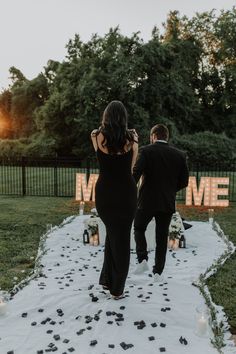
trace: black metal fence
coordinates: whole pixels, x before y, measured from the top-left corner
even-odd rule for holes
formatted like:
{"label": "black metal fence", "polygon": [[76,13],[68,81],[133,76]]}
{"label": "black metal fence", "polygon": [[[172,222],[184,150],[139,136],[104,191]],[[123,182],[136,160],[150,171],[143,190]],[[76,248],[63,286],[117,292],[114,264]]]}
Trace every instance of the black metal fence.
{"label": "black metal fence", "polygon": [[88,178],[90,173],[99,173],[94,160],[90,159],[83,161],[76,159],[69,158],[51,159],[31,159],[23,158],[20,160],[0,160],[0,195],[11,195],[34,196],[59,196],[66,197],[75,196],[76,173],[86,173]]}
{"label": "black metal fence", "polygon": [[[90,174],[99,172],[96,159],[86,159],[82,161],[77,159],[70,158],[50,159],[33,159],[23,158],[20,160],[0,160],[0,195],[44,196],[52,196],[71,197],[75,196],[76,180],[76,173],[85,173],[88,179]],[[231,163],[227,162],[227,164],[218,164],[213,167],[209,167],[202,164],[193,165],[189,164],[190,175],[195,176],[198,183],[201,177],[229,177],[229,201],[236,201],[236,163]],[[185,191],[183,190],[177,194],[177,200],[185,200]]]}

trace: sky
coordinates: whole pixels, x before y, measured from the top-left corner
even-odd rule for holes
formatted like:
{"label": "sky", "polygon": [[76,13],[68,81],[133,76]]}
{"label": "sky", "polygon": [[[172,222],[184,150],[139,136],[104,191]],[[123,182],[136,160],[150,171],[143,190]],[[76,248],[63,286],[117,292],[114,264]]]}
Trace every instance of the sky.
{"label": "sky", "polygon": [[230,9],[236,4],[236,0],[139,0],[0,0],[0,91],[9,86],[9,69],[12,65],[21,70],[28,79],[36,77],[43,69],[49,59],[61,61],[65,58],[66,52],[65,45],[77,32],[83,41],[89,40],[92,34],[97,33],[102,36],[109,31],[109,28],[119,25],[121,33],[125,35],[129,35],[140,30],[142,38],[146,41],[150,39],[152,30],[155,25],[160,29],[169,11],[178,10],[180,14],[191,17],[196,13],[210,10]]}

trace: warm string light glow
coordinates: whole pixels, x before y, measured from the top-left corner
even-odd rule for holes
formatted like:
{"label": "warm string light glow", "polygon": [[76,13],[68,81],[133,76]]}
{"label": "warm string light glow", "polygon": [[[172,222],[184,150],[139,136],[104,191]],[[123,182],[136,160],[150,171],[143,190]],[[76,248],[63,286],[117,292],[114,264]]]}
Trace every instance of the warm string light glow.
{"label": "warm string light glow", "polygon": [[229,177],[201,177],[199,186],[199,190],[197,187],[196,177],[189,177],[189,182],[188,186],[186,190],[186,205],[191,206],[194,198],[194,205],[199,206],[202,204],[203,194],[204,196],[204,206],[218,206],[225,207],[229,206],[229,200],[225,199],[218,199],[218,196],[228,196],[229,192],[229,188],[219,188],[218,185],[229,185]]}

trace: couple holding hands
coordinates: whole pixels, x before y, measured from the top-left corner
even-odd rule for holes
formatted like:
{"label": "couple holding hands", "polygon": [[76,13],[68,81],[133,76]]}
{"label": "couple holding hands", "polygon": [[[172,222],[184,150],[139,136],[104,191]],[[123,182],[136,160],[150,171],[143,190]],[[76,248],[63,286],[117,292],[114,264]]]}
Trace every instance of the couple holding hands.
{"label": "couple holding hands", "polygon": [[[129,130],[127,126],[127,111],[121,101],[113,101],[108,104],[103,114],[100,128],[92,131],[91,136],[92,142],[97,155],[100,171],[96,186],[95,202],[98,213],[106,228],[106,237],[104,255],[104,261],[99,280],[104,289],[109,290],[114,299],[119,299],[123,297],[125,282],[128,274],[130,259],[130,240],[131,228],[134,220],[134,233],[138,263],[135,273],[138,274],[148,269],[148,255],[145,234],[147,226],[154,216],[156,223],[156,239],[155,262],[153,267],[154,281],[160,281],[165,264],[169,226],[172,215],[175,211],[175,200],[177,192],[188,185],[188,171],[185,154],[181,151],[168,144],[169,132],[167,127],[161,124],[154,125],[150,133],[150,144],[138,150],[138,136],[135,130]],[[141,183],[137,197],[137,184],[141,178]]]}

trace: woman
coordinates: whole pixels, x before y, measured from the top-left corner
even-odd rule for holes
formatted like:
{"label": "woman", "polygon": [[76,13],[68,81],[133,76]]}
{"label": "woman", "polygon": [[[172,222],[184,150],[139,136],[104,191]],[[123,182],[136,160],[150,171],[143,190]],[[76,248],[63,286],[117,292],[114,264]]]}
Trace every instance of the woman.
{"label": "woman", "polygon": [[122,298],[126,279],[128,273],[130,258],[130,235],[132,223],[135,214],[137,202],[137,189],[136,184],[132,176],[132,171],[138,152],[138,138],[135,130],[127,130],[127,112],[123,104],[119,101],[111,101],[104,111],[101,126],[98,130],[94,130],[91,134],[92,142],[98,158],[100,168],[100,172],[98,180],[96,184],[96,195],[95,200],[98,213],[106,228],[106,236],[104,256],[104,261],[99,281],[103,288],[109,290],[114,299],[118,299]]}

